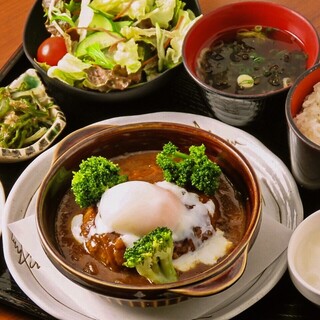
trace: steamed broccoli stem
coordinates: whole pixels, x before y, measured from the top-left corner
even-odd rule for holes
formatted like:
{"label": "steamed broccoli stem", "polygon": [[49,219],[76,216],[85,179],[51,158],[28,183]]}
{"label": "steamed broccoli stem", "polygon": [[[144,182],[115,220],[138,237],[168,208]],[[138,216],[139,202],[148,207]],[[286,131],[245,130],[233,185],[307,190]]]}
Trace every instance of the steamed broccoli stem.
{"label": "steamed broccoli stem", "polygon": [[174,246],[171,230],[165,227],[158,227],[134,243],[133,247],[127,248],[124,254],[124,260],[125,258],[124,266],[131,268],[135,268],[140,275],[148,279],[151,283],[158,284],[173,282],[178,280],[178,277],[173,265],[172,259]]}
{"label": "steamed broccoli stem", "polygon": [[189,149],[189,155],[178,150],[178,148],[171,142],[169,142],[163,146],[163,150],[158,154],[156,159],[157,163],[163,171],[164,178],[166,181],[174,183],[181,187],[192,186],[208,195],[212,195],[219,187],[219,178],[221,174],[221,169],[215,162],[211,161],[205,153],[206,148],[203,144],[199,146],[191,146]]}
{"label": "steamed broccoli stem", "polygon": [[74,194],[76,203],[83,208],[96,204],[100,199],[102,195],[107,189],[128,180],[126,175],[121,175],[119,166],[106,158],[101,156],[92,156],[80,162],[79,170],[73,173],[73,177],[71,183],[71,188]]}

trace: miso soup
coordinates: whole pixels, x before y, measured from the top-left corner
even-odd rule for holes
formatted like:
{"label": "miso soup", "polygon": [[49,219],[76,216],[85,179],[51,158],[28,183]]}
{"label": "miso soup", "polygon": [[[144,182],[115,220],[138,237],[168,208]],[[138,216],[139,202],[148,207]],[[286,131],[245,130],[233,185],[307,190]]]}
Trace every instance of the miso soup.
{"label": "miso soup", "polygon": [[274,28],[258,26],[251,26],[229,31],[218,36],[209,46],[202,50],[198,62],[198,76],[208,85],[216,89],[235,94],[251,95],[264,93],[277,90],[291,85],[294,80],[306,69],[307,61],[307,56],[300,41],[289,33]]}

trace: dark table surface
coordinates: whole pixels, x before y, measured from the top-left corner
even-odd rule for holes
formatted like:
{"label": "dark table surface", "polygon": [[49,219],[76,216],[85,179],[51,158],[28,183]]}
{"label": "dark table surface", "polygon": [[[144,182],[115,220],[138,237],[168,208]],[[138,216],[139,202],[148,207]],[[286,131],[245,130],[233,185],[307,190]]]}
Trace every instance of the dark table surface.
{"label": "dark table surface", "polygon": [[[161,111],[172,111],[193,113],[213,117],[203,97],[200,89],[189,77],[182,66],[178,70],[175,77],[156,94],[125,103],[113,103],[109,105],[91,105],[79,102],[75,106],[74,101],[68,101],[68,97],[61,97],[59,103],[67,118],[67,126],[61,138],[76,129],[97,121],[118,116],[140,114]],[[286,271],[283,276],[275,287],[264,297],[251,307],[234,318],[239,320],[250,319],[272,320],[283,319],[315,319],[320,318],[320,310],[304,298],[294,287]],[[261,118],[253,124],[242,129],[256,137],[269,149],[275,154],[290,168],[289,161],[289,154],[287,140],[287,130],[284,111],[285,95],[281,95],[269,100]],[[0,303],[12,306],[36,318],[48,319],[51,317],[38,307],[22,292],[10,275],[1,250],[0,279]],[[19,162],[21,163],[0,164],[0,177],[7,196],[19,176],[31,161]],[[300,196],[303,203],[305,217],[320,208],[320,192],[305,190],[299,187]],[[6,85],[31,66],[22,53],[17,60],[14,66],[0,84],[1,86]],[[22,312],[20,319],[24,319]]]}

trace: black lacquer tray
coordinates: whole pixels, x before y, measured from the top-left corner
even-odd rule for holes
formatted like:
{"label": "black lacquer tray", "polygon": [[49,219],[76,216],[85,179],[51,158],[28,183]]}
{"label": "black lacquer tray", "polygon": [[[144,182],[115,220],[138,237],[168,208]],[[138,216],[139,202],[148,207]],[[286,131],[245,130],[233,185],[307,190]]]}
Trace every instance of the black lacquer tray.
{"label": "black lacquer tray", "polygon": [[[65,99],[59,103],[67,118],[67,127],[60,139],[67,134],[83,126],[105,119],[118,116],[139,114],[162,111],[171,111],[191,113],[213,117],[200,89],[190,78],[181,65],[176,76],[157,93],[134,101],[108,105],[82,105],[80,101],[76,102]],[[272,320],[283,319],[315,319],[315,315],[319,313],[319,309],[314,306],[301,295],[293,286],[287,272],[286,272],[279,282],[266,296],[244,312],[234,318],[238,320],[251,319]],[[242,129],[257,138],[289,167],[289,156],[287,140],[287,130],[284,109],[285,95],[272,98],[268,101],[262,117],[253,124]],[[1,249],[0,282],[0,303],[7,304],[24,311],[36,318],[47,319],[53,318],[35,305],[23,292],[17,285],[9,273]],[[7,195],[17,179],[31,161],[16,163],[0,164],[0,179]],[[8,84],[31,66],[23,53],[20,53],[11,68],[1,82],[0,87]],[[298,187],[303,204],[305,216],[319,209],[320,205],[319,191],[308,191]]]}

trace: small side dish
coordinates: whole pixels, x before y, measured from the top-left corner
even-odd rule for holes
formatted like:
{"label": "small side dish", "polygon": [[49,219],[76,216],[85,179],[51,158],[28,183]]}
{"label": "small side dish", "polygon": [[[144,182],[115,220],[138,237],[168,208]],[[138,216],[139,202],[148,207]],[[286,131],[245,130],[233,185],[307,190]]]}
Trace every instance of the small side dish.
{"label": "small side dish", "polygon": [[34,69],[29,69],[6,87],[0,87],[0,162],[12,162],[25,160],[36,155],[46,149],[52,143],[65,127],[66,121],[63,113],[51,97],[48,96],[46,89],[37,73]]}
{"label": "small side dish", "polygon": [[293,283],[299,292],[307,299],[320,307],[320,272],[319,268],[320,256],[320,252],[319,248],[320,242],[319,232],[320,214],[320,209],[308,216],[301,222],[293,233],[289,242],[287,255],[288,259],[288,266],[289,274]]}

